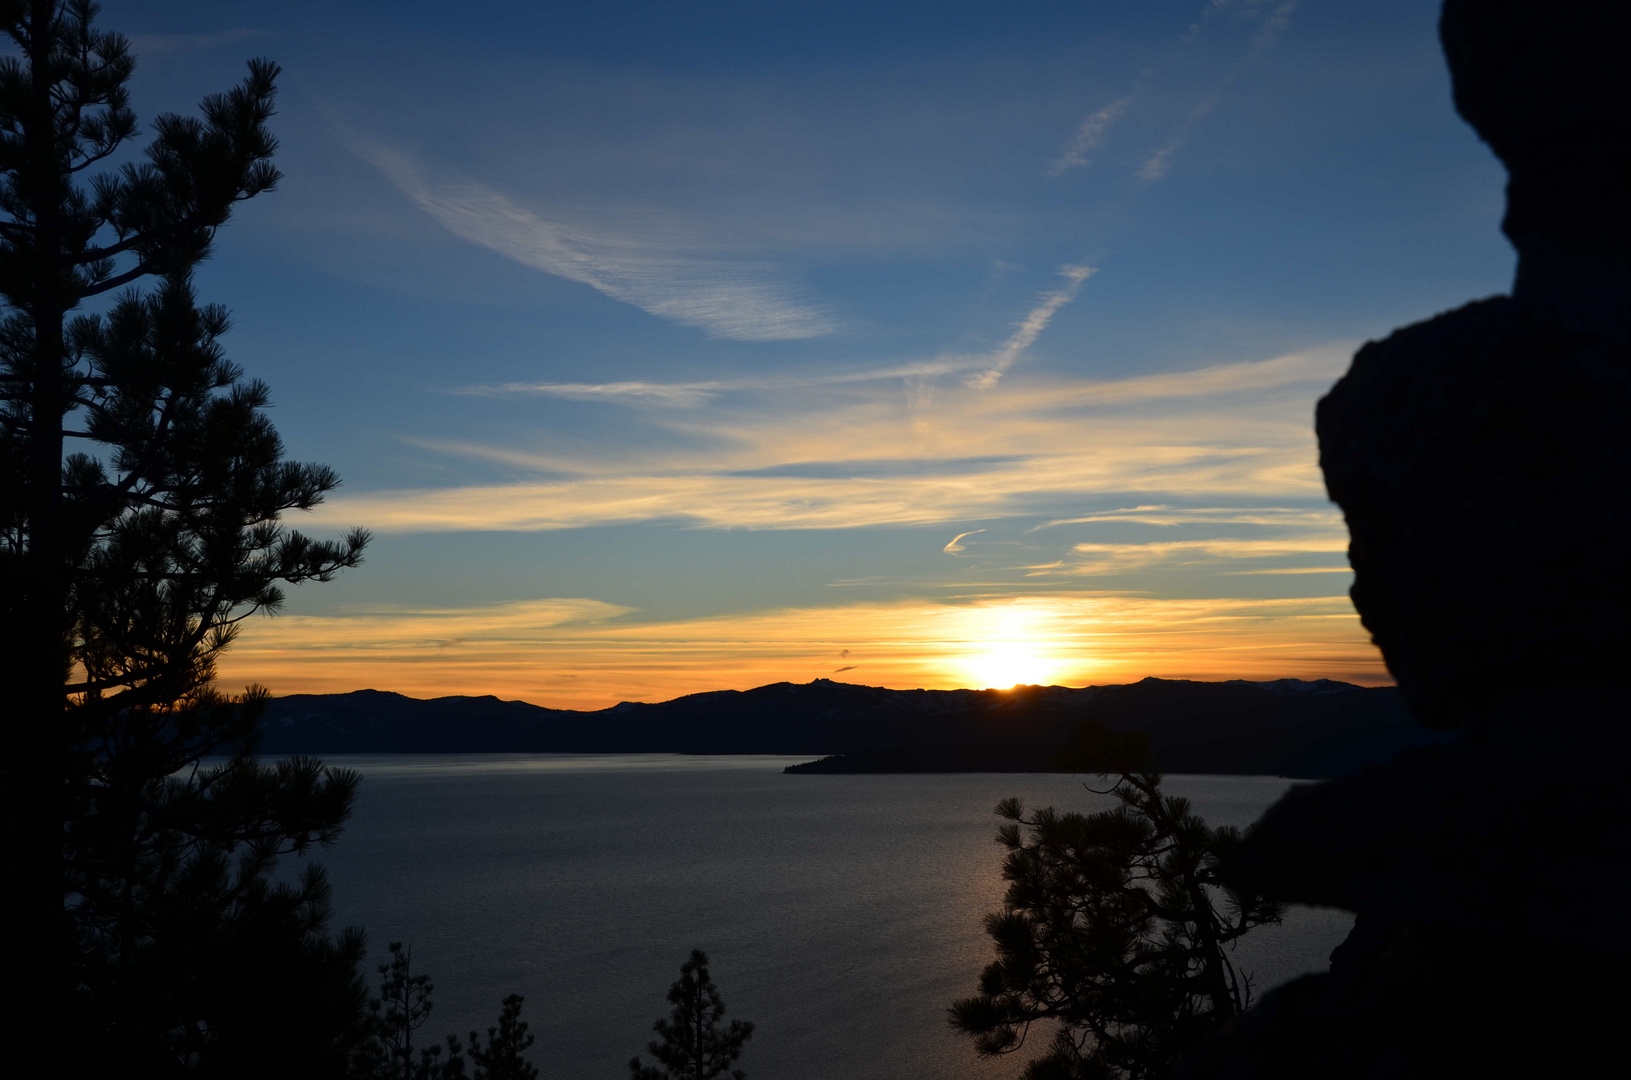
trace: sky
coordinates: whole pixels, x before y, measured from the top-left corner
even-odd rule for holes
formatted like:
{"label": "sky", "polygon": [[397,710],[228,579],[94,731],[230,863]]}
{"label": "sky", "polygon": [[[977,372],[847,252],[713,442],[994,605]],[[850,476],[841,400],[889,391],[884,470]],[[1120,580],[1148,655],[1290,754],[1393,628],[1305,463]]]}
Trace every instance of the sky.
{"label": "sky", "polygon": [[1429,0],[1137,0],[1071,3],[483,2],[109,3],[100,22],[133,38],[137,113],[187,111],[261,55],[281,63],[279,190],[244,204],[198,277],[200,296],[233,310],[230,357],[273,388],[273,417],[292,457],[335,466],[345,485],[291,525],[324,536],[361,524],[375,533],[362,568],[291,591],[280,615],[251,618],[219,669],[226,686],[262,682],[278,694],[380,688],[420,696],[485,693],[570,709],[823,677],[889,687],[1088,685],[1167,677],[1388,679],[1347,598],[1346,533],[1318,475],[1312,406],[1365,340],[1509,286],[1514,255],[1498,233],[1504,173],[1453,110]]}

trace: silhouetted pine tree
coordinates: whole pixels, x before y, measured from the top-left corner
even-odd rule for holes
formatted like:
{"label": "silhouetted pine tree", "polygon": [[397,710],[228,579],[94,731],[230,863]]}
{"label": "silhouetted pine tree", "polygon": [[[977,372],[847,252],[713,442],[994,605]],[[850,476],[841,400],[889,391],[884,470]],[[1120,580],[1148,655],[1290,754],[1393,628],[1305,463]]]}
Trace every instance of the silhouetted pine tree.
{"label": "silhouetted pine tree", "polygon": [[519,1019],[524,998],[512,993],[503,1000],[497,1025],[488,1027],[485,1044],[476,1032],[470,1032],[470,1055],[475,1067],[473,1080],[536,1080],[540,1072],[521,1055],[534,1044],[534,1036],[527,1034],[527,1023]]}
{"label": "silhouetted pine tree", "polygon": [[670,1019],[656,1021],[653,1028],[662,1038],[648,1044],[648,1050],[664,1068],[642,1066],[638,1056],[630,1061],[632,1080],[708,1080],[728,1073],[735,1080],[745,1080],[741,1069],[731,1069],[755,1029],[751,1022],[734,1020],[722,1027],[725,1006],[708,972],[708,957],[700,950],[693,950],[689,959],[681,967],[681,978],[671,985],[667,998],[674,1006]]}
{"label": "silhouetted pine tree", "polygon": [[472,1030],[467,1051],[474,1070],[466,1074],[465,1047],[456,1035],[448,1035],[442,1044],[414,1050],[414,1033],[426,1023],[434,1005],[430,995],[435,988],[427,975],[412,973],[411,951],[398,941],[388,945],[390,960],[378,968],[381,980],[378,996],[369,1001],[373,1031],[354,1059],[352,1069],[354,1080],[478,1080],[536,1080],[539,1071],[521,1055],[535,1043],[520,1015],[524,998],[513,994],[503,1000],[498,1022],[488,1028],[486,1039]]}
{"label": "silhouetted pine tree", "polygon": [[[60,1049],[89,1061],[102,1052],[127,1072],[187,1070],[236,1076],[338,1074],[361,1027],[366,992],[355,970],[363,951],[360,935],[327,937],[328,889],[315,869],[293,884],[271,884],[275,860],[334,838],[347,815],[357,778],[306,759],[262,766],[251,755],[262,691],[229,700],[211,688],[215,661],[247,614],[278,609],[281,583],[323,579],[359,562],[365,534],[319,543],[280,527],[281,512],[312,507],[339,481],[328,468],[284,462],[280,440],[262,412],[269,392],[225,359],[217,341],[229,326],[223,309],[197,305],[189,278],[236,204],[276,185],[270,117],[277,67],[257,59],[238,88],[204,99],[200,118],[161,114],[142,156],[129,153],[138,126],[125,87],[135,65],[125,38],[93,27],[98,8],[85,0],[0,0],[0,24],[16,52],[0,58],[0,616],[7,635],[0,661],[5,700],[4,827],[14,924],[38,936],[40,962],[13,969],[19,1031],[75,1030]],[[109,307],[75,314],[85,302],[117,291]]]}
{"label": "silhouetted pine tree", "polygon": [[1032,1023],[1052,1020],[1060,1024],[1045,1054],[1027,1064],[1025,1080],[1144,1080],[1169,1074],[1180,1056],[1250,1004],[1250,981],[1229,959],[1233,943],[1256,926],[1279,921],[1281,906],[1221,888],[1215,875],[1218,862],[1242,837],[1236,828],[1207,826],[1183,799],[1162,794],[1160,774],[1138,767],[1147,757],[1147,741],[1115,735],[1089,722],[1066,758],[1084,769],[1112,769],[1119,808],[1089,815],[1042,809],[1027,817],[1018,799],[1004,800],[995,811],[1007,821],[997,838],[1008,851],[1002,873],[1008,884],[1003,910],[985,920],[999,957],[982,973],[978,996],[957,1002],[949,1009],[952,1026],[973,1037],[982,1057],[1018,1052]]}
{"label": "silhouetted pine tree", "polygon": [[360,1080],[445,1080],[465,1076],[462,1049],[456,1036],[446,1038],[446,1059],[442,1057],[444,1047],[434,1044],[414,1052],[414,1033],[426,1023],[433,1008],[431,996],[435,986],[426,974],[413,974],[411,949],[398,942],[388,944],[389,961],[377,967],[380,978],[379,994],[369,1002],[372,1024],[372,1034],[353,1062],[352,1074]]}
{"label": "silhouetted pine tree", "polygon": [[413,1035],[427,1021],[433,1005],[430,995],[434,989],[428,975],[412,973],[411,949],[398,942],[388,944],[390,960],[378,968],[381,977],[380,996],[369,1004],[375,1016],[386,1065],[383,1072],[406,1079],[413,1074]]}

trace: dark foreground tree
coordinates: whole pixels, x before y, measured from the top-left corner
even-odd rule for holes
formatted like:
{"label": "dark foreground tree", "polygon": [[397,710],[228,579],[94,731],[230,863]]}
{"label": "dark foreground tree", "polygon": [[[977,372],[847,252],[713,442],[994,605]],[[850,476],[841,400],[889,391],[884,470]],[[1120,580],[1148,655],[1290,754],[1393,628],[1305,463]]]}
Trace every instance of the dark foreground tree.
{"label": "dark foreground tree", "polygon": [[[401,1080],[440,1075],[446,1071],[447,1063],[439,1059],[443,1048],[436,1045],[422,1047],[419,1055],[414,1054],[414,1035],[427,1021],[432,1010],[434,985],[427,974],[414,974],[412,970],[412,950],[399,941],[388,944],[389,961],[379,966],[380,983],[379,994],[368,1003],[372,1014],[373,1036],[359,1059],[357,1071],[363,1075]],[[457,1060],[456,1039],[450,1039],[448,1060]]]}
{"label": "dark foreground tree", "polygon": [[485,1041],[477,1031],[469,1034],[468,1052],[473,1071],[466,1073],[465,1046],[455,1034],[446,1037],[443,1044],[424,1045],[415,1054],[414,1033],[426,1023],[433,1007],[433,985],[426,974],[413,974],[411,951],[398,941],[388,945],[390,960],[378,968],[381,981],[378,996],[370,1001],[372,1033],[353,1059],[353,1080],[462,1080],[536,1080],[539,1071],[522,1056],[535,1040],[527,1031],[528,1024],[520,1019],[523,996],[511,994],[503,1000],[498,1023],[489,1027]]}
{"label": "dark foreground tree", "polygon": [[680,979],[671,985],[666,999],[675,1006],[668,1020],[657,1020],[652,1028],[661,1038],[648,1044],[648,1050],[663,1067],[643,1066],[638,1056],[630,1061],[632,1080],[707,1080],[727,1074],[735,1080],[744,1080],[744,1071],[732,1068],[755,1029],[751,1022],[732,1020],[727,1027],[723,1023],[725,1006],[708,972],[708,957],[700,950],[693,950],[688,961],[682,964]]}
{"label": "dark foreground tree", "polygon": [[1043,809],[1027,816],[1018,799],[1004,800],[995,811],[1008,822],[998,830],[998,842],[1008,850],[1002,874],[1008,883],[1003,909],[985,920],[999,957],[982,974],[978,995],[953,1004],[949,1017],[954,1028],[974,1037],[982,1057],[1022,1050],[1032,1024],[1053,1022],[1056,1032],[1044,1054],[1028,1063],[1025,1080],[1141,1080],[1167,1075],[1182,1054],[1248,1006],[1251,980],[1230,959],[1233,943],[1256,926],[1280,920],[1281,906],[1221,888],[1215,875],[1218,862],[1241,838],[1238,829],[1208,827],[1183,799],[1162,794],[1160,774],[1137,767],[1147,747],[1088,723],[1079,737],[1077,757],[1114,770],[1117,808],[1088,815]]}
{"label": "dark foreground tree", "polygon": [[6,732],[4,826],[14,925],[33,937],[7,981],[20,988],[13,1024],[41,1034],[73,1025],[59,1070],[86,1073],[98,1057],[117,1061],[120,1072],[246,1075],[337,1075],[365,1024],[361,935],[327,936],[328,890],[319,871],[274,885],[276,860],[334,839],[347,815],[357,778],[305,759],[264,766],[252,754],[261,691],[230,699],[213,689],[214,663],[247,615],[280,607],[280,584],[322,579],[358,562],[365,535],[317,543],[279,525],[282,512],[314,506],[338,481],[328,468],[284,462],[280,440],[262,412],[269,393],[222,356],[225,311],[196,304],[190,275],[237,204],[276,184],[270,132],[276,66],[255,60],[241,86],[204,100],[200,117],[157,116],[145,151],[131,152],[138,125],[125,88],[135,63],[124,37],[95,28],[96,6],[83,0],[0,0],[0,22],[15,52],[0,58],[0,614],[6,634],[0,665]]}
{"label": "dark foreground tree", "polygon": [[528,1023],[519,1019],[524,999],[521,995],[512,994],[504,998],[497,1024],[489,1027],[485,1042],[475,1031],[469,1034],[475,1080],[536,1080],[539,1074],[538,1069],[527,1061],[522,1054],[534,1044],[535,1038],[527,1032]]}

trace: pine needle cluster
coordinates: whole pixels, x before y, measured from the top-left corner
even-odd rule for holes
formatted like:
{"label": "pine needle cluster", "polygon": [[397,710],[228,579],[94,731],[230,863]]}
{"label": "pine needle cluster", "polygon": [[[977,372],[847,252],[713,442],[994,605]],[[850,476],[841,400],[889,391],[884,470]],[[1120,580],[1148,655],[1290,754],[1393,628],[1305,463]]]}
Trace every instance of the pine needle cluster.
{"label": "pine needle cluster", "polygon": [[1237,828],[1208,826],[1184,799],[1162,793],[1160,774],[1135,766],[1147,748],[1090,727],[1083,731],[1101,761],[1114,760],[1119,770],[1110,789],[1120,805],[1091,815],[1046,808],[1030,813],[1013,797],[998,804],[998,842],[1007,851],[1002,874],[1008,884],[1003,909],[985,919],[998,956],[982,973],[978,995],[954,1003],[948,1014],[954,1028],[972,1037],[982,1057],[1021,1051],[1034,1024],[1054,1027],[1053,1040],[1024,1070],[1025,1080],[1150,1080],[1170,1073],[1180,1056],[1250,1004],[1251,980],[1231,960],[1234,943],[1257,926],[1280,921],[1282,906],[1226,889],[1217,881],[1217,864],[1242,838]]}

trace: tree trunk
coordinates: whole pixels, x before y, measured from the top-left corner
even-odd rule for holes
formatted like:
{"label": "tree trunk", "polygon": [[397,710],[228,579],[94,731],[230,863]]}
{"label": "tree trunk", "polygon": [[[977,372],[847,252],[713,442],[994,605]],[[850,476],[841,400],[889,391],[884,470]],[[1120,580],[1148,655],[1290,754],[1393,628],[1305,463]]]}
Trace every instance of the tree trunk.
{"label": "tree trunk", "polygon": [[62,1021],[71,981],[64,902],[63,830],[67,806],[67,758],[63,727],[69,561],[62,484],[63,422],[67,411],[63,372],[65,311],[71,306],[60,253],[63,241],[62,194],[65,182],[60,165],[51,97],[50,26],[57,5],[49,0],[32,0],[31,11],[32,116],[24,133],[27,175],[23,195],[34,219],[34,290],[23,308],[33,325],[35,370],[28,391],[28,445],[23,496],[26,542],[10,658],[15,667],[4,690],[17,706],[7,733],[13,742],[6,795],[15,879],[27,896],[22,926],[46,948],[23,951],[43,962],[42,970],[21,972],[21,1008],[39,1016],[22,1018],[18,1030],[54,1031]]}

